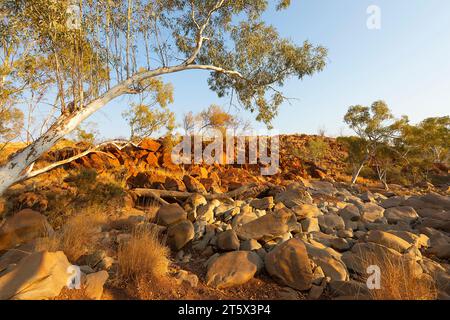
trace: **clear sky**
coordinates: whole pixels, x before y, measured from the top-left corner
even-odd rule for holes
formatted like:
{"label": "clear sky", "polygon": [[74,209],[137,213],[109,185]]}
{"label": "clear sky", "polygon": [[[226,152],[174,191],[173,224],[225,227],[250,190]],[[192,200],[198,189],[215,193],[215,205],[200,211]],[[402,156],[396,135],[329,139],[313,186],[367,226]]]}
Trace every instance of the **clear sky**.
{"label": "clear sky", "polygon": [[[450,115],[450,0],[292,0],[292,7],[282,12],[268,11],[264,19],[278,28],[280,34],[300,44],[307,39],[316,44],[321,44],[329,49],[328,65],[324,71],[302,81],[291,79],[283,90],[285,95],[297,99],[281,107],[279,116],[273,121],[275,130],[282,133],[303,133],[316,134],[319,128],[325,128],[329,136],[350,133],[342,121],[348,106],[357,104],[370,105],[374,100],[384,99],[396,116],[407,114],[414,123],[427,117]],[[175,101],[171,107],[179,119],[188,111],[198,112],[213,103],[228,106],[229,99],[218,99],[214,92],[209,91],[206,81],[209,74],[199,71],[190,71],[168,76],[163,79],[174,83]],[[89,119],[98,123],[97,128],[103,137],[128,136],[128,128],[121,115],[127,104],[126,97],[115,101]],[[370,5],[377,5],[381,10],[381,30],[368,30],[366,23],[369,16],[366,11]],[[252,119],[252,115],[241,110],[236,111],[246,119]],[[254,124],[256,129],[262,124]]]}

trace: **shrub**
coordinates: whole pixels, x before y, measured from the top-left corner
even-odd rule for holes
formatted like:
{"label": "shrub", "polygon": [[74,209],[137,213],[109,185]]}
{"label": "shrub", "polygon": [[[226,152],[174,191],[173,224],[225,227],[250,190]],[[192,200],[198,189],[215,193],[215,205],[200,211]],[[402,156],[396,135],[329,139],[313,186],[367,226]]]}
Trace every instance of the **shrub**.
{"label": "shrub", "polygon": [[306,149],[307,154],[312,161],[316,162],[322,160],[325,156],[329,149],[329,147],[327,143],[322,139],[324,138],[316,138],[308,142],[307,147],[307,151]]}
{"label": "shrub", "polygon": [[125,282],[131,281],[137,284],[147,281],[158,281],[165,278],[168,272],[169,264],[169,258],[170,250],[161,241],[158,236],[158,232],[156,228],[139,228],[133,232],[131,239],[121,244],[118,251],[119,279]]}
{"label": "shrub", "polygon": [[437,298],[437,293],[432,277],[425,274],[418,274],[414,267],[416,263],[411,260],[406,258],[390,259],[387,257],[380,257],[376,255],[368,255],[364,257],[365,265],[374,265],[379,266],[381,273],[381,284],[380,289],[374,289],[370,291],[371,298],[375,300],[433,300]]}
{"label": "shrub", "polygon": [[81,256],[92,249],[95,245],[93,238],[97,232],[99,227],[106,222],[107,218],[101,209],[91,209],[87,212],[70,217],[60,230],[53,235],[48,236],[39,240],[36,246],[37,251],[48,251],[52,252],[59,251],[63,251],[71,262],[75,262]]}

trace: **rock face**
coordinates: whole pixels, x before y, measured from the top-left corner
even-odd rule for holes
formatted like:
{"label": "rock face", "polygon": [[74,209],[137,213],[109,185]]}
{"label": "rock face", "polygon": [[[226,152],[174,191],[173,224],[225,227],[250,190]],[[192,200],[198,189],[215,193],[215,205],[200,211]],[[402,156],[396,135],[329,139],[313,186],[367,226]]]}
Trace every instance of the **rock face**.
{"label": "rock face", "polygon": [[63,287],[68,284],[69,277],[71,274],[69,268],[71,265],[62,251],[53,253],[45,252],[34,253],[22,259],[16,267],[11,271],[0,277],[0,300],[10,299],[19,300],[37,300],[53,298],[59,295]]}
{"label": "rock face", "polygon": [[187,213],[177,204],[167,204],[169,205],[165,205],[161,206],[157,213],[157,216],[158,224],[165,226],[169,226],[179,222],[187,219]]}
{"label": "rock face", "polygon": [[182,249],[185,245],[193,239],[195,235],[194,227],[191,221],[187,220],[184,220],[173,225],[169,227],[168,232],[168,242],[174,249],[178,250]]}
{"label": "rock face", "polygon": [[37,212],[30,209],[24,209],[6,220],[0,229],[0,251],[6,250],[15,246],[29,241],[39,237],[49,235],[53,233],[53,229],[49,224],[44,216]]}
{"label": "rock face", "polygon": [[260,257],[256,253],[247,251],[234,251],[222,255],[213,261],[208,267],[206,278],[207,285],[220,289],[226,288],[246,283],[253,278],[256,273],[262,266],[262,262]]}
{"label": "rock face", "polygon": [[259,240],[263,240],[267,241],[281,236],[289,231],[289,226],[288,224],[289,220],[293,218],[292,214],[286,211],[279,210],[278,212],[272,214],[268,214],[263,216],[262,217],[245,224],[237,228],[236,232],[239,238],[243,240],[248,240],[252,239]]}
{"label": "rock face", "polygon": [[269,274],[283,284],[298,290],[307,290],[311,288],[313,278],[309,258],[304,243],[300,240],[294,238],[283,243],[268,253],[265,258],[265,268]]}

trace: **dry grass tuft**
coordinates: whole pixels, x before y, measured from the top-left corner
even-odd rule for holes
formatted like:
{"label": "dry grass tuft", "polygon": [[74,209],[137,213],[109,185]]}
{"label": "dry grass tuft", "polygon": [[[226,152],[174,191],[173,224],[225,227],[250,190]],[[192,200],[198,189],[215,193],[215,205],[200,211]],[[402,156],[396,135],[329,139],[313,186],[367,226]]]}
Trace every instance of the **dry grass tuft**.
{"label": "dry grass tuft", "polygon": [[151,228],[139,228],[133,232],[132,237],[129,241],[122,243],[119,247],[118,253],[119,277],[121,281],[127,283],[131,281],[136,285],[146,282],[150,282],[154,283],[166,278],[170,264],[169,257],[170,252],[169,248],[164,245],[159,238],[157,229]]}
{"label": "dry grass tuft", "polygon": [[87,212],[70,217],[59,232],[39,240],[37,244],[37,250],[42,251],[46,250],[52,252],[60,250],[64,252],[69,260],[69,261],[74,262],[80,257],[95,246],[95,241],[94,239],[99,227],[107,222],[107,218],[101,210],[92,208]]}
{"label": "dry grass tuft", "polygon": [[430,276],[422,273],[418,274],[417,269],[414,267],[418,265],[411,260],[405,257],[393,259],[388,259],[388,257],[380,257],[376,255],[367,255],[365,258],[365,266],[374,265],[379,266],[381,273],[381,282],[380,289],[376,289],[370,290],[370,295],[372,299],[377,300],[435,300],[437,297],[437,291],[434,282]]}

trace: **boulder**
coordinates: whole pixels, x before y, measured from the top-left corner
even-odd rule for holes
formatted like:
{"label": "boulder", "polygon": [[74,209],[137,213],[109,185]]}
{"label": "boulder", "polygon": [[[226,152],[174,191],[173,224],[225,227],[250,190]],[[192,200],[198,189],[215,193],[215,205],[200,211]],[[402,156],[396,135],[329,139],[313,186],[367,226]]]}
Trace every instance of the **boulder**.
{"label": "boulder", "polygon": [[207,285],[220,289],[222,289],[244,284],[253,278],[257,271],[261,269],[263,264],[262,260],[256,253],[247,251],[235,251],[226,253],[214,259],[208,264],[208,268],[206,276],[206,281]]}
{"label": "boulder", "polygon": [[191,192],[203,194],[206,194],[207,192],[205,187],[195,178],[191,176],[187,175],[186,174],[183,178],[183,181],[188,191]]}
{"label": "boulder", "polygon": [[34,300],[49,299],[58,296],[63,288],[67,285],[71,275],[70,270],[70,264],[63,252],[59,251],[54,253],[46,252],[37,252],[27,256],[20,261],[17,266],[7,273],[0,277],[0,300],[12,299],[15,300]]}
{"label": "boulder", "polygon": [[352,247],[351,251],[344,252],[342,255],[342,259],[348,268],[359,274],[366,274],[367,267],[374,264],[381,265],[388,263],[391,265],[398,265],[398,267],[402,267],[406,263],[410,263],[414,270],[418,275],[422,271],[417,263],[408,255],[402,255],[397,251],[376,243],[370,242],[364,243],[357,243]]}
{"label": "boulder", "polygon": [[37,212],[30,209],[25,209],[21,211],[6,219],[6,220],[0,228],[0,251],[6,250],[20,244],[28,242],[39,237],[51,235],[53,231],[45,216],[44,216]]}
{"label": "boulder", "polygon": [[98,271],[100,272],[93,273],[86,275],[86,277],[84,285],[85,289],[85,293],[87,297],[93,300],[100,300],[103,294],[103,290],[105,282],[106,282],[109,277],[109,276],[108,272],[104,271]]}
{"label": "boulder", "polygon": [[383,217],[383,214],[385,209],[373,203],[366,203],[362,204],[359,204],[359,209],[361,213],[361,217],[364,221],[369,222],[373,222]]}
{"label": "boulder", "polygon": [[245,241],[240,245],[240,250],[245,251],[254,251],[258,250],[262,248],[261,244],[257,241],[253,239]]}
{"label": "boulder", "polygon": [[165,226],[169,226],[175,224],[179,222],[187,219],[187,213],[178,204],[174,203],[175,204],[170,204],[164,205],[160,207],[157,213],[157,218],[158,224]]}
{"label": "boulder", "polygon": [[443,244],[435,246],[429,249],[428,252],[434,255],[440,259],[450,259],[450,243],[446,243],[448,244]]}
{"label": "boulder", "polygon": [[397,207],[402,205],[402,203],[408,198],[404,196],[395,196],[387,199],[383,200],[380,202],[380,206],[386,209],[393,207]]}
{"label": "boulder", "polygon": [[317,265],[320,266],[325,276],[329,277],[333,280],[338,280],[345,281],[349,279],[349,274],[346,266],[340,257],[340,254],[332,249],[318,244],[313,245],[309,243],[305,243],[305,244],[309,258]]}
{"label": "boulder", "polygon": [[181,249],[194,238],[195,234],[194,227],[191,221],[185,220],[172,225],[168,229],[168,242],[170,246],[177,250]]}
{"label": "boulder", "polygon": [[377,230],[373,230],[368,232],[367,237],[367,241],[379,244],[402,253],[406,252],[406,250],[410,248],[411,244],[399,237],[393,234],[386,232]]}
{"label": "boulder", "polygon": [[338,191],[331,182],[314,180],[315,181],[310,181],[312,194],[320,194],[325,195],[332,196],[338,192]]}
{"label": "boulder", "polygon": [[33,243],[26,243],[28,244],[23,244],[16,247],[5,252],[4,254],[0,255],[0,275],[1,277],[2,273],[6,271],[9,267],[14,266],[22,260],[22,259],[31,254],[35,251],[35,247]]}
{"label": "boulder", "polygon": [[311,196],[300,184],[293,184],[289,185],[285,191],[278,193],[275,197],[275,203],[282,202],[286,207],[291,208],[306,203],[311,204],[312,200]]}
{"label": "boulder", "polygon": [[345,229],[345,225],[344,221],[339,215],[331,213],[324,215],[318,217],[318,222],[321,229],[325,232],[329,230],[333,230],[333,231],[337,230],[341,230]]}
{"label": "boulder", "polygon": [[295,219],[292,214],[286,211],[280,210],[272,214],[267,214],[257,219],[236,228],[236,232],[239,238],[243,240],[249,240],[251,239],[268,241],[281,236],[289,231],[289,221],[293,218]]}
{"label": "boulder", "polygon": [[146,138],[142,140],[142,141],[139,145],[140,148],[153,152],[154,152],[158,151],[161,146],[161,144],[149,138]]}
{"label": "boulder", "polygon": [[138,172],[137,174],[128,178],[126,182],[129,187],[129,188],[133,189],[134,188],[159,188],[159,187],[164,185],[165,182],[167,177],[164,175],[153,172]]}
{"label": "boulder", "polygon": [[386,231],[406,241],[411,245],[415,245],[418,248],[426,247],[425,248],[429,247],[430,243],[430,241],[429,237],[424,234],[420,234],[418,235],[407,231],[393,230]]}
{"label": "boulder", "polygon": [[367,191],[363,193],[359,196],[361,200],[365,201],[366,202],[375,202],[375,197],[373,193],[369,191]]}
{"label": "boulder", "polygon": [[293,207],[292,210],[299,219],[308,218],[316,218],[322,214],[319,208],[314,204],[300,204],[300,205]]}
{"label": "boulder", "polygon": [[200,220],[206,221],[208,223],[213,223],[214,221],[214,210],[216,207],[214,203],[210,202],[210,203],[201,206],[197,208],[197,219]]}
{"label": "boulder", "polygon": [[239,250],[240,244],[240,242],[234,230],[228,230],[221,233],[217,236],[217,241],[216,243],[218,248],[225,251],[230,251]]}
{"label": "boulder", "polygon": [[165,182],[164,185],[164,186],[166,190],[175,191],[185,192],[187,190],[182,180],[175,178],[171,177],[167,177]]}
{"label": "boulder", "polygon": [[340,216],[345,220],[354,221],[358,221],[360,218],[360,214],[359,210],[357,206],[353,204],[349,204],[344,207],[344,208],[339,210],[337,213]]}
{"label": "boulder", "polygon": [[398,207],[391,207],[385,210],[384,212],[384,216],[390,224],[395,224],[399,222],[400,221],[404,221],[410,223],[418,219],[419,217],[417,213],[414,209],[415,208],[404,206],[400,206]]}
{"label": "boulder", "polygon": [[317,218],[306,218],[302,220],[301,221],[302,231],[306,233],[315,232],[319,232],[320,230],[319,223]]}
{"label": "boulder", "polygon": [[250,202],[250,206],[256,209],[263,210],[269,210],[273,208],[274,206],[274,201],[273,197],[264,197],[266,198],[258,199],[254,199]]}
{"label": "boulder", "polygon": [[278,281],[283,284],[298,290],[308,290],[311,288],[313,275],[312,274],[309,258],[304,244],[301,240],[294,238],[283,243],[277,246],[265,256],[265,267],[268,273]]}

